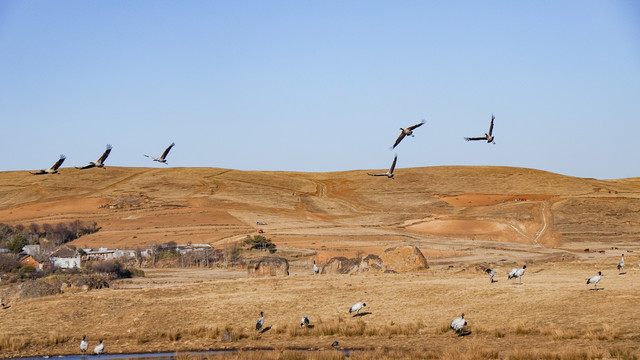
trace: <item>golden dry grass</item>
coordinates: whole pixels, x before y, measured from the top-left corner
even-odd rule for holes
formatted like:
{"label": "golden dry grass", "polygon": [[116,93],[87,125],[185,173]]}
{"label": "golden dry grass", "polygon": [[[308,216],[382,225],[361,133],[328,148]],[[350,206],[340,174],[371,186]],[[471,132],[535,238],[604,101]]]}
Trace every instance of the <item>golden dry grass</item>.
{"label": "golden dry grass", "polygon": [[[611,276],[601,283],[603,290],[593,291],[584,285],[579,274],[590,273],[597,264],[587,263],[544,264],[544,271],[528,273],[521,286],[503,279],[491,285],[483,274],[431,269],[423,273],[313,276],[296,275],[278,279],[258,279],[238,278],[234,272],[227,279],[221,270],[190,270],[196,277],[186,280],[183,270],[149,270],[146,277],[127,281],[132,288],[102,289],[84,293],[64,294],[12,303],[11,309],[2,313],[2,324],[13,331],[0,336],[0,356],[35,355],[75,353],[82,334],[87,334],[90,343],[95,344],[98,338],[104,338],[107,352],[181,351],[230,348],[235,349],[269,348],[274,349],[330,349],[330,344],[337,339],[341,349],[354,349],[353,358],[405,358],[416,349],[432,358],[512,358],[516,359],[541,358],[557,359],[608,358],[608,348],[623,356],[640,352],[640,323],[630,320],[638,317],[640,296],[639,271],[629,271],[624,275]],[[459,338],[449,328],[449,321],[465,312],[470,334]],[[367,302],[366,315],[355,317],[347,309],[360,300]],[[253,327],[260,311],[264,311],[266,332],[257,333]],[[299,320],[302,315],[310,316],[312,328],[300,328]],[[175,273],[178,282],[164,281],[170,273]],[[41,339],[27,345],[26,338]],[[252,357],[253,353],[228,355]]]}

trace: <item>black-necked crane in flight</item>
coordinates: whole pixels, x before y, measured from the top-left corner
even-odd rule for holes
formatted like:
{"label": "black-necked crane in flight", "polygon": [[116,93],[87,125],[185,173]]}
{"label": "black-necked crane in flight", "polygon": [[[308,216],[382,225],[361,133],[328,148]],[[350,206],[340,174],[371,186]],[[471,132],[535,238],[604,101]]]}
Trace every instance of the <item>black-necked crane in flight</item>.
{"label": "black-necked crane in flight", "polygon": [[90,162],[89,164],[82,167],[76,167],[76,169],[87,169],[95,167],[102,168],[104,168],[104,163],[109,155],[113,147],[109,144],[107,144],[106,149],[106,151],[102,154],[100,158],[94,162]]}
{"label": "black-necked crane in flight", "polygon": [[425,123],[425,120],[422,120],[421,123],[407,127],[408,128],[400,128],[401,132],[401,133],[397,139],[392,147],[393,150],[404,138],[404,137],[408,135],[414,137],[413,132],[413,130],[421,126]]}
{"label": "black-necked crane in flight", "polygon": [[147,157],[152,158],[153,161],[157,161],[166,165],[168,165],[166,161],[166,157],[171,149],[171,148],[176,144],[172,142],[172,144],[167,148],[165,150],[159,158],[152,157],[150,156],[145,154],[144,156]]}
{"label": "black-necked crane in flight", "polygon": [[485,140],[488,142],[486,143],[491,143],[495,144],[494,137],[492,134],[493,129],[494,125],[494,120],[495,118],[493,114],[492,115],[489,132],[484,134],[486,135],[485,136],[479,137],[465,137],[466,142],[467,141]]}
{"label": "black-necked crane in flight", "polygon": [[53,174],[58,174],[58,169],[62,164],[66,158],[65,155],[61,154],[59,159],[53,166],[49,168],[44,170],[40,170],[36,172],[29,172],[34,175]]}
{"label": "black-necked crane in flight", "polygon": [[373,176],[387,176],[387,177],[392,179],[394,178],[394,174],[393,173],[396,165],[397,159],[397,155],[395,155],[394,159],[391,166],[389,170],[385,173],[374,174],[368,173],[368,175]]}

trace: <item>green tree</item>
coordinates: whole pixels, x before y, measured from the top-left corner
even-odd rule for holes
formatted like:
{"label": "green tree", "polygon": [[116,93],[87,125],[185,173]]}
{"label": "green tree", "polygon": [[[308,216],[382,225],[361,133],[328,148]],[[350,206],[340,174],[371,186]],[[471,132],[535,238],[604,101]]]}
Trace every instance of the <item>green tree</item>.
{"label": "green tree", "polygon": [[264,236],[260,235],[250,236],[248,234],[244,241],[245,245],[249,246],[250,249],[257,249],[265,251],[267,250],[271,253],[276,253],[276,245],[272,243],[272,241]]}
{"label": "green tree", "polygon": [[28,244],[27,243],[27,239],[23,237],[20,233],[16,232],[13,240],[8,243],[7,247],[12,253],[17,254],[21,252],[23,247]]}

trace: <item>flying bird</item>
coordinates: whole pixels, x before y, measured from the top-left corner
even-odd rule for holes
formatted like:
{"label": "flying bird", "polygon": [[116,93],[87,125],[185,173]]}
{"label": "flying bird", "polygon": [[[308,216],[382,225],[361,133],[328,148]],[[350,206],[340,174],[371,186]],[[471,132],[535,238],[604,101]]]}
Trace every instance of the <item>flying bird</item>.
{"label": "flying bird", "polygon": [[87,340],[86,342],[86,335],[83,335],[82,338],[82,340],[80,344],[80,348],[81,352],[85,353],[87,351],[89,344]]}
{"label": "flying bird", "polygon": [[260,318],[257,320],[256,325],[255,327],[257,331],[260,331],[262,328],[264,324],[264,316],[262,310],[260,313]]}
{"label": "flying bird", "polygon": [[495,275],[495,271],[492,269],[485,269],[486,273],[490,276],[490,278],[491,283],[493,283],[496,281],[493,279]]}
{"label": "flying bird", "polygon": [[366,306],[366,304],[362,302],[358,302],[352,306],[349,311],[349,313],[350,313],[354,312],[359,313],[359,312],[362,308]]}
{"label": "flying bird", "polygon": [[303,327],[307,326],[308,327],[310,322],[309,318],[307,316],[303,316],[301,319],[301,323],[300,326]]}
{"label": "flying bird", "polygon": [[484,140],[488,141],[486,142],[495,144],[494,137],[492,134],[492,132],[494,124],[494,120],[495,118],[493,114],[492,115],[489,132],[484,134],[486,135],[482,137],[467,137],[463,138],[467,141]]}
{"label": "flying bird", "polygon": [[102,339],[100,339],[100,343],[94,348],[94,353],[97,355],[102,355],[100,354],[104,353],[104,344]]}
{"label": "flying bird", "polygon": [[462,336],[462,332],[463,328],[467,325],[467,321],[465,320],[465,316],[463,312],[461,316],[452,320],[450,327],[453,330],[458,333],[458,336]]}
{"label": "flying bird", "polygon": [[414,137],[413,132],[413,130],[421,126],[425,123],[425,120],[422,120],[421,123],[407,127],[408,128],[400,128],[401,132],[401,133],[397,139],[392,147],[393,150],[404,138],[404,137],[408,135]]}
{"label": "flying bird", "polygon": [[618,261],[617,268],[617,269],[619,272],[622,271],[625,264],[624,261],[624,255],[623,253],[620,261],[619,263]]}
{"label": "flying bird", "polygon": [[396,154],[393,161],[391,166],[389,170],[385,173],[375,174],[368,173],[368,175],[373,176],[386,176],[389,178],[393,179],[394,177],[393,171],[394,171],[396,165],[397,159],[397,154]]}
{"label": "flying bird", "polygon": [[108,145],[107,143],[106,150],[96,162],[91,162],[87,165],[82,167],[76,167],[76,169],[86,169],[95,167],[104,168],[104,163],[111,151],[112,147],[109,143]]}
{"label": "flying bird", "polygon": [[41,170],[37,172],[29,172],[34,175],[53,174],[58,174],[58,169],[62,164],[66,158],[66,156],[62,154],[57,162],[51,167],[45,170]]}
{"label": "flying bird", "polygon": [[598,273],[598,275],[592,277],[587,280],[586,284],[594,284],[594,289],[596,288],[596,284],[601,280],[601,277],[602,275],[600,270]]}
{"label": "flying bird", "polygon": [[314,274],[318,274],[319,273],[319,269],[316,264],[315,259],[313,263],[313,268]]}
{"label": "flying bird", "polygon": [[508,279],[519,278],[521,284],[521,279],[524,274],[526,267],[526,265],[522,265],[524,266],[520,269],[515,268],[510,271],[508,275]]}
{"label": "flying bird", "polygon": [[168,165],[166,161],[166,157],[171,149],[175,144],[173,141],[172,144],[167,148],[165,150],[159,158],[152,157],[148,155],[145,154],[144,156],[147,157],[152,158],[153,161],[157,161],[166,165]]}

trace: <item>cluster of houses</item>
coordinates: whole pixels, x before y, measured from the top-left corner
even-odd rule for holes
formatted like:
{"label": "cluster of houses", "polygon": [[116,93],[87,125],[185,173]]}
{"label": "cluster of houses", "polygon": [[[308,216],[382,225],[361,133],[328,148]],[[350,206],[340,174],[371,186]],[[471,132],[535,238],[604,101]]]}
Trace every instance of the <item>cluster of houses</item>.
{"label": "cluster of houses", "polygon": [[[76,268],[80,268],[83,262],[92,261],[123,259],[131,259],[136,257],[136,252],[139,251],[139,256],[145,258],[150,257],[153,253],[152,249],[137,250],[119,249],[110,249],[106,247],[100,247],[96,249],[89,248],[77,250],[65,245],[59,247],[49,255],[44,257],[39,245],[27,245],[23,247],[19,261],[22,266],[32,266],[37,270],[41,270],[48,266],[65,269]],[[198,251],[213,250],[212,246],[208,244],[179,244],[171,247],[182,254]],[[6,249],[0,249],[1,252]],[[168,246],[164,245],[160,248]]]}

